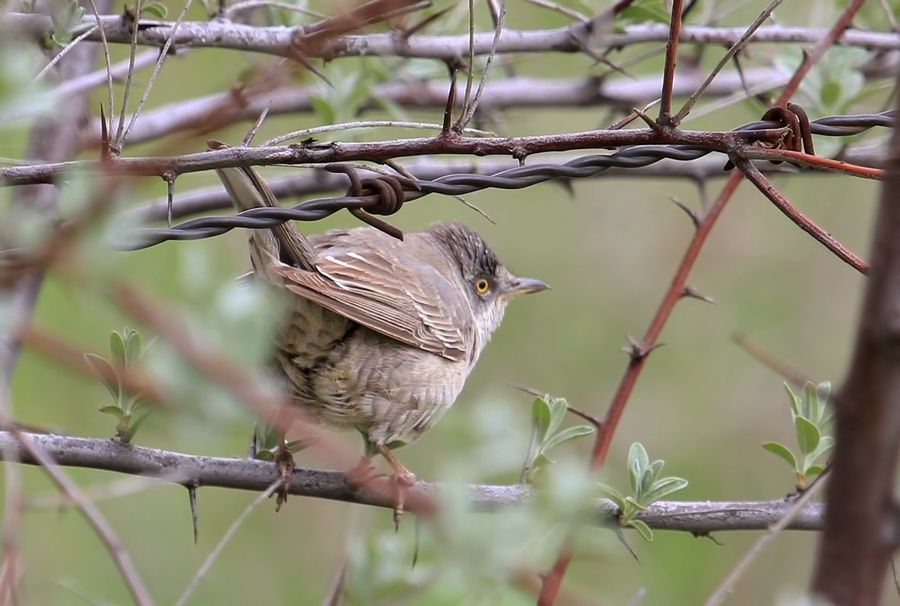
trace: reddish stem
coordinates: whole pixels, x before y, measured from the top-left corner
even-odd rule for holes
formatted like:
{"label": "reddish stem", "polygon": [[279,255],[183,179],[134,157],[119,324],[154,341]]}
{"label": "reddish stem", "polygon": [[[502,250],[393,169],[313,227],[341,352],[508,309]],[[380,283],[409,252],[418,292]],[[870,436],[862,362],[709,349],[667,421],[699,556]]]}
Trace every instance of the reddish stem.
{"label": "reddish stem", "polygon": [[750,161],[740,158],[735,158],[735,163],[747,179],[751,181],[780,211],[799,227],[830,250],[839,258],[863,274],[868,275],[870,269],[868,263],[807,217],[788,200]]}
{"label": "reddish stem", "polygon": [[682,14],[683,0],[674,0],[672,8],[672,15],[668,40],[666,46],[665,64],[658,122],[664,126],[674,127],[671,117],[671,107],[674,77],[677,60],[677,52],[682,23]]}

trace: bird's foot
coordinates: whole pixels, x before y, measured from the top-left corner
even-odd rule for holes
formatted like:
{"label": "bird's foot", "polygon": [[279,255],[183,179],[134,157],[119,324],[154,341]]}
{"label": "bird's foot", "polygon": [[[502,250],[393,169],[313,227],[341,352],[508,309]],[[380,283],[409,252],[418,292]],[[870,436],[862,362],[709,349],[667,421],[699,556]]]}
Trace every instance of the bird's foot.
{"label": "bird's foot", "polygon": [[345,473],[345,478],[349,486],[354,489],[366,488],[373,481],[382,474],[378,472],[374,465],[371,457],[363,456],[356,465]]}
{"label": "bird's foot", "polygon": [[280,510],[281,506],[286,502],[288,495],[288,491],[293,475],[295,464],[292,454],[283,439],[276,450],[274,459],[280,476],[280,486],[275,490],[276,498],[276,512]]}
{"label": "bird's foot", "polygon": [[384,446],[378,446],[379,451],[391,467],[393,473],[390,478],[394,494],[394,498],[393,519],[395,527],[395,531],[399,530],[399,526],[404,510],[407,492],[415,484],[416,476],[398,461],[390,450]]}

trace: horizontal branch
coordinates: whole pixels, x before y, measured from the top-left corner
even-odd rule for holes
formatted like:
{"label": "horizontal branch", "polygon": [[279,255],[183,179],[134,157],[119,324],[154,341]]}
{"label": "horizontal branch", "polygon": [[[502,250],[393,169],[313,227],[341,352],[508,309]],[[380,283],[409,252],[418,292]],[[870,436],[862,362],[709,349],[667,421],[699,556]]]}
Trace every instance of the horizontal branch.
{"label": "horizontal branch", "polygon": [[[166,104],[147,111],[139,117],[129,135],[129,143],[136,144],[184,130],[209,132],[240,121],[255,121],[266,108],[269,116],[309,112],[314,110],[313,99],[322,92],[318,86],[287,86],[271,90],[253,91],[252,87],[236,89]],[[655,76],[635,78],[539,78],[516,76],[508,79],[489,80],[479,100],[479,111],[528,108],[593,107],[605,105],[615,108],[641,107],[659,94],[659,77]],[[383,83],[372,86],[367,99],[360,104],[360,111],[381,110],[386,101],[408,109],[445,109],[449,88],[446,82],[416,80]],[[706,92],[708,97],[723,96],[743,90],[743,86],[759,92],[783,85],[790,75],[775,68],[747,69],[742,76],[736,71],[720,73]],[[674,81],[673,96],[686,96],[695,91],[705,77],[705,73],[684,70]],[[98,145],[100,139],[100,120],[95,118],[82,135],[84,146]],[[457,83],[457,106],[463,103],[465,83]]]}
{"label": "horizontal branch", "polygon": [[491,155],[509,156],[522,160],[532,154],[538,153],[653,144],[681,144],[728,151],[755,140],[772,140],[784,133],[779,129],[718,132],[681,130],[663,131],[648,129],[598,130],[534,136],[477,138],[453,135],[368,142],[330,142],[275,146],[239,147],[169,157],[109,157],[99,161],[81,161],[0,167],[0,186],[55,183],[69,172],[89,172],[116,175],[174,177],[186,173],[241,166],[316,164],[352,161],[367,161],[378,162],[400,157],[440,154],[484,156]]}
{"label": "horizontal branch", "polygon": [[[339,36],[322,44],[303,45],[302,28],[258,27],[222,20],[203,22],[182,22],[176,31],[172,22],[141,19],[137,38],[137,44],[161,47],[175,32],[173,47],[210,47],[234,49],[296,58],[302,45],[304,58],[319,57],[328,60],[340,57],[370,55],[428,58],[447,61],[465,58],[469,51],[469,35],[414,35],[408,38],[392,33]],[[581,52],[586,48],[598,50],[649,42],[668,41],[669,29],[667,24],[626,25],[621,32],[593,32],[591,22],[558,28],[541,30],[523,30],[503,29],[496,43],[496,53]],[[684,43],[716,44],[730,46],[740,39],[747,30],[743,27],[684,26],[681,30],[679,40]],[[813,43],[823,38],[827,30],[817,28],[769,26],[759,28],[748,42]],[[900,38],[895,33],[848,30],[836,42],[841,45],[884,50],[900,50]],[[15,30],[41,36],[54,32],[50,17],[10,12],[4,18]],[[118,15],[100,16],[109,43],[131,44],[132,39],[131,24]],[[492,52],[494,31],[476,33],[474,37],[474,54],[483,56]],[[86,17],[76,33],[96,27],[95,17]],[[98,43],[101,38],[98,30],[87,37]]]}
{"label": "horizontal branch", "polygon": [[[60,465],[154,477],[185,486],[198,487],[208,486],[264,492],[277,479],[278,473],[274,464],[248,459],[198,456],[151,448],[124,445],[114,440],[31,433],[26,435]],[[779,520],[793,505],[787,500],[751,502],[690,502],[660,501],[638,516],[653,529],[685,531],[700,534],[730,530],[763,530]],[[296,469],[289,490],[289,494],[350,502],[386,508],[395,506],[388,490],[355,489],[348,484],[342,472]],[[492,512],[504,507],[524,503],[534,498],[534,490],[529,485],[470,485],[469,490],[473,510],[481,512]],[[39,464],[10,432],[0,431],[0,456],[31,465]],[[814,503],[804,508],[792,521],[790,528],[798,530],[819,530],[822,524],[823,512],[822,504]],[[611,501],[600,499],[596,505],[596,523],[601,524],[615,523],[617,509]],[[410,492],[432,499],[440,496],[442,485],[418,481]]]}

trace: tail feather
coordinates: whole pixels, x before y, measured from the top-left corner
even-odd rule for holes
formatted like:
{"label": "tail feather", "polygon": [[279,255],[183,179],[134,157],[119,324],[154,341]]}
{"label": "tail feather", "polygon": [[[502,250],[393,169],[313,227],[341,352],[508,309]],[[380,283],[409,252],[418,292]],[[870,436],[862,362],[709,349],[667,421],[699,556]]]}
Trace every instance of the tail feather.
{"label": "tail feather", "polygon": [[[293,223],[289,221],[268,229],[252,229],[249,238],[251,260],[254,270],[267,277],[272,276],[270,269],[284,263],[309,271],[315,271],[315,251],[308,239],[294,227]],[[278,207],[277,200],[267,185],[253,169],[248,167],[229,167],[215,170],[238,211],[261,207]],[[211,142],[211,147],[222,149]]]}

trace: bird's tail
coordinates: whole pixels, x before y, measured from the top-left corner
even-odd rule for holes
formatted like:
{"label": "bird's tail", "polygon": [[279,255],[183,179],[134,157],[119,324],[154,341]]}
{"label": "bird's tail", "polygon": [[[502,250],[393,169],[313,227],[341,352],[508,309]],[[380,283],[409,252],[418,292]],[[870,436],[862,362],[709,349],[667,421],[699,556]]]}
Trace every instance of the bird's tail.
{"label": "bird's tail", "polygon": [[[280,264],[284,263],[310,271],[315,271],[315,251],[308,239],[294,227],[292,222],[288,221],[267,229],[254,229],[250,230],[249,243],[251,261],[254,271],[266,278],[281,281],[272,274],[272,269]],[[279,206],[274,195],[259,175],[251,167],[228,167],[230,168],[215,169],[238,212],[259,207],[275,207]],[[210,149],[224,149],[228,147],[223,143],[212,140],[208,142]]]}

